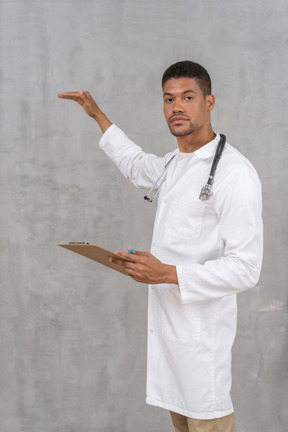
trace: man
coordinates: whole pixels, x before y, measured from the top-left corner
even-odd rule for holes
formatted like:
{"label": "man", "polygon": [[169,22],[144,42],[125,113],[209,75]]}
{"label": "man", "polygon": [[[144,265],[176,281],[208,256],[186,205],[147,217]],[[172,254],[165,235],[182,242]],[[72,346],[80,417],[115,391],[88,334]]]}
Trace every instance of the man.
{"label": "man", "polygon": [[237,312],[236,294],[255,285],[259,277],[262,259],[261,185],[255,170],[248,160],[230,145],[226,143],[216,171],[211,195],[201,200],[198,195],[207,181],[220,136],[213,131],[210,116],[215,104],[215,99],[211,92],[211,82],[207,71],[199,64],[187,60],[170,66],[165,72],[162,78],[164,114],[171,132],[177,139],[178,149],[161,158],[144,152],[104,115],[88,92],[62,93],[59,97],[74,100],[81,104],[86,112],[97,121],[104,134],[100,141],[100,146],[116,164],[124,175],[138,187],[155,189],[159,192],[151,252],[118,253],[133,260],[129,263],[117,262],[125,267],[125,272],[137,281],[149,284],[147,386],[147,403],[170,410],[176,432],[235,431],[233,408],[230,396],[231,380],[231,349],[235,337]]}

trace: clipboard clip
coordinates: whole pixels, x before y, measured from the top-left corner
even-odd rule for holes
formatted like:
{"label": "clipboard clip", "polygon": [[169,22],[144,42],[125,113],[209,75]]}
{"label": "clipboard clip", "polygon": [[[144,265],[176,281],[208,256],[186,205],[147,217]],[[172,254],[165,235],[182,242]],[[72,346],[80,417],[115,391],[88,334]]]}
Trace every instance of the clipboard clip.
{"label": "clipboard clip", "polygon": [[67,244],[81,244],[79,245],[84,244],[82,245],[87,244],[87,245],[90,243],[86,242],[70,242]]}

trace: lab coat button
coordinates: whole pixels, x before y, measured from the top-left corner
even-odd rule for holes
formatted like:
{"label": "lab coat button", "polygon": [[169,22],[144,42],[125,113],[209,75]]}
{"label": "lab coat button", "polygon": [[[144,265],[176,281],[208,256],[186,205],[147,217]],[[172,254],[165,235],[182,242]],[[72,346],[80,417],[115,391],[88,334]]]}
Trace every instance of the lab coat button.
{"label": "lab coat button", "polygon": [[153,333],[153,329],[150,329],[150,333]]}

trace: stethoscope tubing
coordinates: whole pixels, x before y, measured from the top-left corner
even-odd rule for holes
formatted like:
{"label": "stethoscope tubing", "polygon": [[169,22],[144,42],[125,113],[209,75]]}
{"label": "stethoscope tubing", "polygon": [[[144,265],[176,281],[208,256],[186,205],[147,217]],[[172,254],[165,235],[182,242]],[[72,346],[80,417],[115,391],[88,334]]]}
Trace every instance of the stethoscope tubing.
{"label": "stethoscope tubing", "polygon": [[[220,138],[213,160],[208,180],[205,186],[201,190],[200,194],[199,199],[208,199],[212,194],[211,190],[215,175],[216,170],[224,149],[226,141],[226,136],[220,133]],[[151,203],[156,197],[166,177],[163,175],[167,173],[167,168],[175,157],[177,153],[175,153],[168,161],[165,166],[163,171],[150,190],[144,197],[144,199]],[[156,192],[151,199],[150,196],[155,188],[161,180],[162,179],[161,183],[160,183]]]}
{"label": "stethoscope tubing", "polygon": [[216,169],[223,152],[225,146],[226,140],[226,136],[222,134],[220,134],[220,138],[213,160],[208,180],[205,186],[202,187],[199,197],[199,199],[206,200],[210,197],[212,193],[211,190],[215,175]]}

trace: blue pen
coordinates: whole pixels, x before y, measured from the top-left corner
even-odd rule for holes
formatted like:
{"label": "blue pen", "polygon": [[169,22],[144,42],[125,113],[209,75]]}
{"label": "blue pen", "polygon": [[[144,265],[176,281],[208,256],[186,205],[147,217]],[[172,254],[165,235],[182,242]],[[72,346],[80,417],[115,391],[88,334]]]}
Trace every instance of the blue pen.
{"label": "blue pen", "polygon": [[132,247],[129,251],[129,254],[132,254],[134,250]]}

